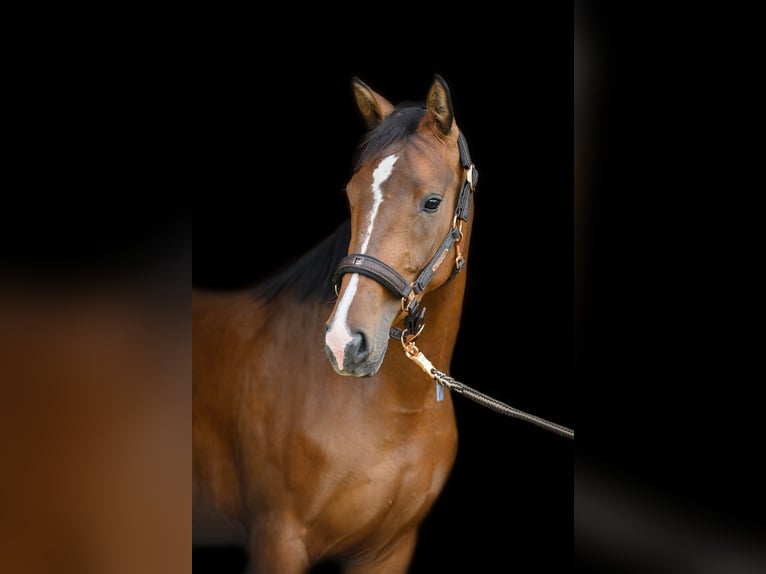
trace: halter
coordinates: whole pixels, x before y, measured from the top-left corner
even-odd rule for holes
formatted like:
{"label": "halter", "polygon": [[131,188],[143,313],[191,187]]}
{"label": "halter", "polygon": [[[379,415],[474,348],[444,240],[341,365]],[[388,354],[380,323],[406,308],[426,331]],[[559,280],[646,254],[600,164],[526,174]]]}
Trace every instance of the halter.
{"label": "halter", "polygon": [[416,297],[424,290],[446,258],[451,248],[456,247],[455,265],[448,281],[464,268],[465,263],[459,244],[463,236],[462,225],[469,220],[471,195],[475,190],[478,180],[478,172],[471,160],[466,140],[460,131],[457,138],[461,164],[466,171],[466,177],[458,197],[451,228],[429,262],[412,283],[408,283],[404,277],[384,262],[372,256],[359,253],[352,253],[342,258],[333,276],[336,296],[339,292],[342,276],[347,273],[359,273],[375,280],[388,290],[401,299],[401,308],[406,314],[404,330],[395,327],[390,330],[390,337],[401,340],[406,332],[413,338],[418,336],[423,328],[426,308],[419,309],[419,303]]}

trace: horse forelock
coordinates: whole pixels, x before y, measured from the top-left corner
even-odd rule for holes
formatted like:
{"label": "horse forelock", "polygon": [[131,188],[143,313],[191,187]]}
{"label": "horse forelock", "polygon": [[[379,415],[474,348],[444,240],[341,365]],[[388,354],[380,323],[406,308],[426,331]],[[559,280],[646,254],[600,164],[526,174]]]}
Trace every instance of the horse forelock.
{"label": "horse forelock", "polygon": [[403,104],[395,109],[385,120],[367,134],[359,146],[353,170],[358,171],[366,162],[387,150],[399,142],[404,143],[416,132],[426,111],[424,107],[411,104]]}

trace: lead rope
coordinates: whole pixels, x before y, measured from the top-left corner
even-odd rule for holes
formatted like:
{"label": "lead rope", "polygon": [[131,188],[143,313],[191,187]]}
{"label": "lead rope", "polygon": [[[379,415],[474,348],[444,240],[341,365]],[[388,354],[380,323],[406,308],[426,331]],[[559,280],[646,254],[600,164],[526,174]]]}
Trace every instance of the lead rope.
{"label": "lead rope", "polygon": [[439,385],[443,386],[459,394],[467,397],[482,405],[502,414],[523,420],[567,438],[574,440],[574,430],[519,410],[459,382],[437,369],[433,365],[418,348],[414,341],[416,336],[407,337],[407,331],[403,330],[400,338],[406,356],[414,362]]}

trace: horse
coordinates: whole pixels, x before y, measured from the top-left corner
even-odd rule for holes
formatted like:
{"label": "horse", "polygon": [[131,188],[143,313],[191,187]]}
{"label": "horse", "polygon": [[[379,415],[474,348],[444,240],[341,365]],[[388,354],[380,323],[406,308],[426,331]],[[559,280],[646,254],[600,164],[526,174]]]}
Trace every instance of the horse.
{"label": "horse", "polygon": [[249,572],[272,574],[301,574],[327,561],[338,565],[345,574],[404,573],[411,564],[420,527],[442,491],[456,459],[458,434],[451,393],[422,372],[432,364],[448,373],[460,325],[465,289],[477,171],[470,158],[466,139],[456,122],[450,90],[444,78],[435,73],[424,100],[395,105],[356,76],[351,81],[354,99],[366,127],[346,189],[350,217],[308,252],[258,284],[222,292],[193,288],[193,543],[238,544],[247,550]]}

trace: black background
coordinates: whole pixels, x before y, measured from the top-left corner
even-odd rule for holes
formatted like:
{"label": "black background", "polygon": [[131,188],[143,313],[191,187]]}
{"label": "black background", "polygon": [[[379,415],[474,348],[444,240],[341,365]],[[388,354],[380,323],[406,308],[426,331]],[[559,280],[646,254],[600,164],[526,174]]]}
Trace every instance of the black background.
{"label": "black background", "polygon": [[757,398],[764,375],[763,352],[762,210],[758,208],[763,180],[759,161],[754,161],[751,133],[762,133],[762,123],[755,120],[762,96],[747,70],[752,66],[753,38],[749,17],[739,11],[708,11],[658,5],[635,7],[588,1],[578,3],[592,48],[597,97],[582,134],[590,153],[586,178],[580,182],[587,208],[587,237],[576,270],[580,306],[576,329],[576,362],[578,437],[575,471],[575,562],[586,572],[727,572],[742,568],[762,571],[766,565],[762,452],[762,402]]}
{"label": "black background", "polygon": [[[337,45],[321,36],[279,59],[222,55],[201,62],[199,85],[206,95],[193,115],[194,139],[205,151],[192,168],[195,182],[194,285],[209,288],[232,288],[252,283],[309,248],[333,230],[348,214],[344,192],[354,149],[364,130],[351,90],[351,78],[356,75],[393,102],[423,100],[436,72],[444,77],[451,90],[457,122],[465,134],[481,179],[475,196],[475,219],[467,270],[469,278],[460,334],[452,366],[453,377],[510,405],[575,428],[573,356],[573,214],[572,7],[550,11],[512,8],[503,18],[504,32],[481,26],[494,18],[489,14],[444,29],[410,21],[415,14],[392,14],[383,29],[350,31]],[[535,564],[535,571],[571,570],[573,525],[573,442],[455,396],[460,441],[457,462],[440,499],[422,527],[411,571],[511,571],[518,564]],[[195,572],[223,572],[220,553],[195,552]],[[234,565],[242,563],[240,553],[227,553]]]}

